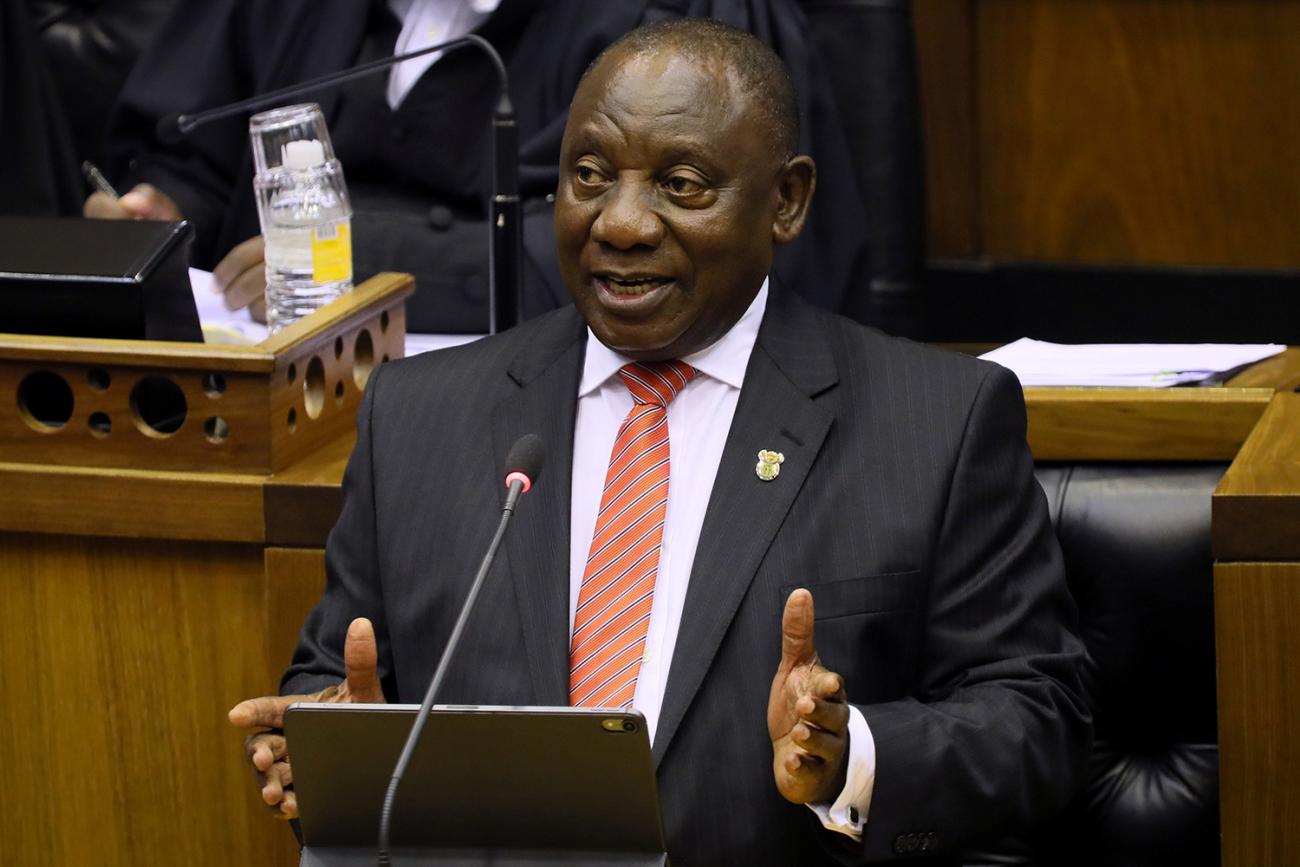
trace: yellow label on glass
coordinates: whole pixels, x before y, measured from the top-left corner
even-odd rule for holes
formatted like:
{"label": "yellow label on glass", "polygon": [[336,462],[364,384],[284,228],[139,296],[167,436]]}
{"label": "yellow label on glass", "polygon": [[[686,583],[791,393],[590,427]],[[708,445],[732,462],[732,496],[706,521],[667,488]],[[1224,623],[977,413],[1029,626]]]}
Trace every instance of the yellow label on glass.
{"label": "yellow label on glass", "polygon": [[350,222],[342,220],[312,229],[312,248],[313,280],[318,283],[330,283],[350,279],[352,274],[352,260],[350,238]]}

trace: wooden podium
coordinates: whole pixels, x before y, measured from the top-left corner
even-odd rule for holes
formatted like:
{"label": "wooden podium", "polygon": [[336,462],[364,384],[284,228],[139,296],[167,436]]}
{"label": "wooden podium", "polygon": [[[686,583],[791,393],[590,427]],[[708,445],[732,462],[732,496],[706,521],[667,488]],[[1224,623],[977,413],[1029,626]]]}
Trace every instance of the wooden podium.
{"label": "wooden podium", "polygon": [[271,820],[261,805],[243,755],[242,735],[226,721],[226,711],[242,698],[274,692],[304,615],[323,583],[323,538],[337,513],[341,470],[350,449],[356,409],[373,366],[404,354],[404,300],[413,290],[409,275],[379,275],[327,307],[252,347],[0,335],[0,594],[0,849],[4,863],[67,865],[192,864],[297,864],[297,847],[286,824]]}

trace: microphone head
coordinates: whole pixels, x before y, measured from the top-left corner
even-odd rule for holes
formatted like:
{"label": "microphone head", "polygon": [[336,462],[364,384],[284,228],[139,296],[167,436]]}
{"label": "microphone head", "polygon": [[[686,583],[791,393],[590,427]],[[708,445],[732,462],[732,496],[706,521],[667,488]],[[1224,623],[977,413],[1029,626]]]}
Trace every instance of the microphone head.
{"label": "microphone head", "polygon": [[159,141],[166,145],[175,145],[184,140],[185,134],[180,127],[180,121],[181,115],[174,113],[165,116],[158,121],[155,129],[155,133]]}
{"label": "microphone head", "polygon": [[524,482],[523,492],[527,492],[539,477],[544,461],[544,446],[540,437],[532,433],[522,436],[512,447],[506,459],[506,486],[517,480]]}

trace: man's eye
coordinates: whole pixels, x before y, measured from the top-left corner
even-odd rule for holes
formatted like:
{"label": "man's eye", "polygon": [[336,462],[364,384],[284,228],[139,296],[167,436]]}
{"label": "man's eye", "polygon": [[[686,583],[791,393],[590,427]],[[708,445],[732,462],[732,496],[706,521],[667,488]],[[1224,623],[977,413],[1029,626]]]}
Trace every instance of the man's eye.
{"label": "man's eye", "polygon": [[579,165],[575,170],[575,175],[580,182],[586,184],[593,184],[599,182],[599,174],[592,167],[585,165]]}
{"label": "man's eye", "polygon": [[696,179],[683,175],[674,175],[669,177],[663,182],[665,187],[672,193],[678,195],[691,195],[699,192],[703,190],[703,185]]}

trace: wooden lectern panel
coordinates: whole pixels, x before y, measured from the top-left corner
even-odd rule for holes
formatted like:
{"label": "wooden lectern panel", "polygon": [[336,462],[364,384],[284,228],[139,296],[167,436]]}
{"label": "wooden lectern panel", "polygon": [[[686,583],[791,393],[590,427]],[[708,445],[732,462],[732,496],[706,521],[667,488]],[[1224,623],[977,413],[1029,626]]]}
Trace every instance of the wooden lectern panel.
{"label": "wooden lectern panel", "polygon": [[249,545],[0,533],[0,688],[1,764],[6,782],[0,789],[0,836],[5,864],[136,865],[147,855],[159,863],[296,865],[296,845],[289,828],[266,815],[243,757],[241,733],[226,721],[226,711],[240,699],[274,690],[274,669],[264,650],[267,586],[261,547]]}
{"label": "wooden lectern panel", "polygon": [[1300,632],[1293,621],[1300,610],[1300,563],[1220,563],[1215,565],[1215,606],[1219,703],[1219,723],[1223,864],[1241,867],[1288,867],[1295,864],[1300,843],[1300,759]]}

